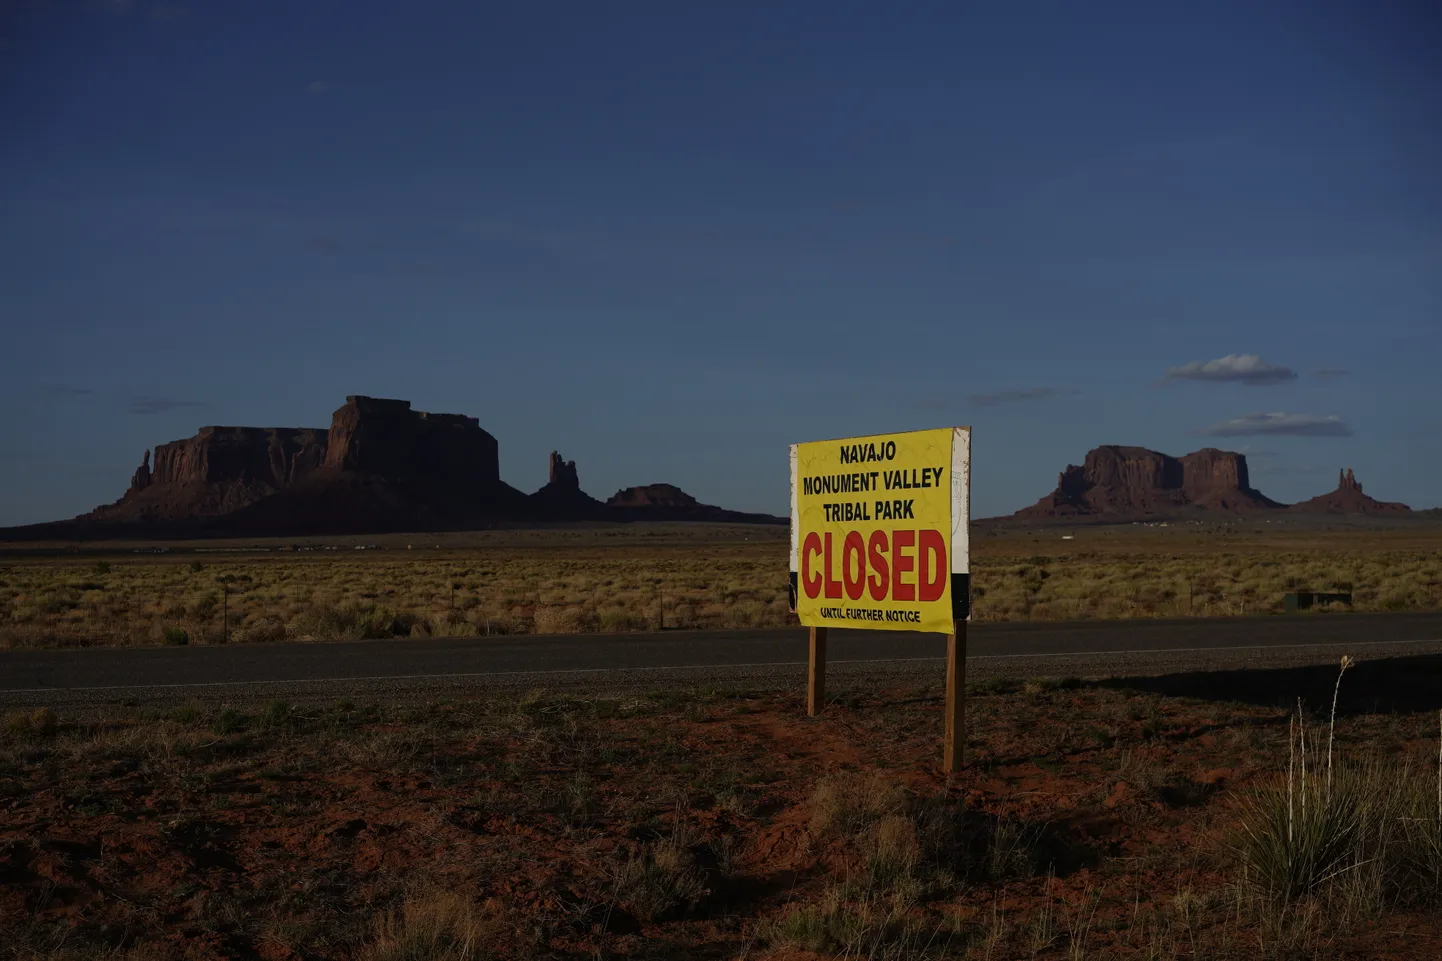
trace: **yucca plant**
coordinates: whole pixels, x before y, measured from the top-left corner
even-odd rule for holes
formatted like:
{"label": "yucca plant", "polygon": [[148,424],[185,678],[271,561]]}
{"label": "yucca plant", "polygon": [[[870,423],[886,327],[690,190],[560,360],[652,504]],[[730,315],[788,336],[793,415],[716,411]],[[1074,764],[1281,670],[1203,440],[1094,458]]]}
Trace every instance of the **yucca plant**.
{"label": "yucca plant", "polygon": [[1437,811],[1418,818],[1417,786],[1422,783],[1412,768],[1376,758],[1346,762],[1334,756],[1336,709],[1341,680],[1354,661],[1344,656],[1338,673],[1324,755],[1309,732],[1301,702],[1290,722],[1287,774],[1257,789],[1240,804],[1240,826],[1232,846],[1249,885],[1266,903],[1283,907],[1304,899],[1324,897],[1346,915],[1374,913],[1386,899],[1405,892],[1404,875],[1411,871],[1429,871],[1442,864],[1442,858],[1420,854],[1434,835],[1436,848],[1442,855],[1442,779],[1438,783]]}
{"label": "yucca plant", "polygon": [[1408,816],[1405,821],[1406,860],[1410,876],[1408,881],[1413,891],[1434,901],[1442,900],[1442,710],[1439,710],[1439,750],[1435,789],[1417,790],[1410,792]]}

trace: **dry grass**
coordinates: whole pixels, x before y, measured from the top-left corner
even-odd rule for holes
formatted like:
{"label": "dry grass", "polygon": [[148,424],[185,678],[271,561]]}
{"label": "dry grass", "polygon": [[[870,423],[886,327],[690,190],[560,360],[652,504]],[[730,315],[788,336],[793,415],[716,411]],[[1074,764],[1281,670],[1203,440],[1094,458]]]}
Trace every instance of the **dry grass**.
{"label": "dry grass", "polygon": [[[810,720],[793,690],[680,688],[657,692],[493,694],[450,703],[182,704],[162,709],[89,707],[84,714],[15,712],[0,729],[0,946],[29,959],[289,957],[374,960],[553,957],[790,957],[928,959],[1410,958],[1442,950],[1438,924],[1438,716],[1433,712],[1346,713],[1308,727],[1308,791],[1325,791],[1328,734],[1333,733],[1333,797],[1352,796],[1343,761],[1382,753],[1408,786],[1390,812],[1389,868],[1378,899],[1352,884],[1378,848],[1349,848],[1343,872],[1323,866],[1284,896],[1234,849],[1241,824],[1287,826],[1247,814],[1252,797],[1286,798],[1291,708],[1154,693],[1138,685],[1042,683],[973,689],[968,770],[950,778],[938,771],[939,685],[880,691],[870,681]],[[1353,703],[1368,703],[1396,686],[1379,661],[1348,672]],[[1258,672],[1257,687],[1291,685],[1295,675]],[[1415,658],[1394,672],[1421,673]]]}
{"label": "dry grass", "polygon": [[[0,565],[0,647],[337,640],[400,636],[457,636],[785,626],[789,623],[785,543],[774,531],[753,540],[652,544],[639,534],[567,545],[565,531],[527,546],[480,546],[447,550],[210,555],[203,562],[132,554],[87,564],[16,556]],[[978,538],[973,558],[975,618],[983,621],[1239,615],[1281,611],[1285,591],[1299,588],[1352,590],[1357,611],[1442,610],[1442,535],[1400,539],[1358,532],[1289,538],[1077,535],[1092,540],[1041,543],[1035,535]]]}
{"label": "dry grass", "polygon": [[629,856],[617,869],[615,878],[616,902],[639,920],[649,922],[661,919],[680,909],[696,905],[708,893],[704,874],[698,869],[694,857],[685,845],[671,840],[654,844]]}
{"label": "dry grass", "polygon": [[378,919],[372,939],[357,956],[362,961],[479,961],[493,957],[496,944],[504,939],[505,927],[493,902],[478,908],[466,894],[453,890],[434,888],[408,895],[402,904]]}
{"label": "dry grass", "polygon": [[818,837],[856,834],[869,828],[879,820],[903,809],[906,798],[901,786],[879,775],[864,777],[840,775],[823,779],[814,790],[811,800],[812,815],[811,830]]}

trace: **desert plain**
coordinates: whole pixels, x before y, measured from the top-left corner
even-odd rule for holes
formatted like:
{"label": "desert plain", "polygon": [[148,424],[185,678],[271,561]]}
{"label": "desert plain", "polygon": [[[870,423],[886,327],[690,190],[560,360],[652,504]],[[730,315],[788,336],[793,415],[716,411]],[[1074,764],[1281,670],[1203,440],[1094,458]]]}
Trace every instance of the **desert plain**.
{"label": "desert plain", "polygon": [[[968,689],[967,767],[951,776],[939,770],[942,680],[851,671],[834,678],[821,716],[806,717],[803,676],[520,690],[353,700],[179,697],[171,704],[114,697],[78,707],[13,709],[0,729],[0,946],[22,959],[886,958],[1433,958],[1442,950],[1442,655],[1344,660],[1345,649],[1309,665],[1136,675],[975,678]],[[275,541],[11,545],[0,560],[0,645],[8,648],[318,643],[342,639],[590,633],[760,627],[788,624],[784,527],[659,524]],[[1236,614],[1345,619],[1351,612],[1442,609],[1442,530],[1435,523],[979,524],[972,542],[976,620],[1232,617]],[[1353,605],[1284,615],[1283,595],[1297,589],[1351,592]]]}

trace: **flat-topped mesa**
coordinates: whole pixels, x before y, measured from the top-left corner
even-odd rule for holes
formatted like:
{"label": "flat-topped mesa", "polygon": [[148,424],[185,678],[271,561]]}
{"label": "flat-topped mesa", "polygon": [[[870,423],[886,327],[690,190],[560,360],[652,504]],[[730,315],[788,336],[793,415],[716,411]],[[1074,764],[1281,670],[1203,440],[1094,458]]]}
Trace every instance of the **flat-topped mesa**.
{"label": "flat-topped mesa", "polygon": [[1192,501],[1198,500],[1219,491],[1243,490],[1250,489],[1248,466],[1244,455],[1211,448],[1205,448],[1180,458],[1183,480],[1183,490]]}
{"label": "flat-topped mesa", "polygon": [[763,514],[732,511],[700,502],[694,497],[672,484],[658,483],[626,488],[618,491],[605,503],[612,516],[633,520],[676,521],[705,521],[729,523],[756,523],[763,524],[784,523],[786,519]]}
{"label": "flat-topped mesa", "polygon": [[261,428],[205,426],[192,438],[160,445],[154,450],[154,465],[150,472],[150,483],[158,485],[192,483],[253,482],[276,488],[287,486],[324,464],[327,444],[326,430],[299,428]]}
{"label": "flat-topped mesa", "polygon": [[1059,476],[1057,488],[1033,506],[1017,512],[1016,516],[1033,518],[1094,515],[1140,515],[1164,513],[1194,507],[1233,511],[1248,511],[1281,507],[1252,488],[1244,455],[1208,448],[1177,458],[1141,447],[1106,445],[1089,451],[1082,465],[1070,465]]}
{"label": "flat-topped mesa", "polygon": [[211,426],[202,428],[192,437],[159,445],[152,451],[147,449],[126,493],[119,501],[99,508],[89,516],[94,519],[163,520],[215,516],[242,508],[292,484],[319,469],[326,459],[327,431],[303,428],[258,428]]}
{"label": "flat-topped mesa", "polygon": [[1206,448],[1179,458],[1183,468],[1183,492],[1190,505],[1226,511],[1249,511],[1281,507],[1282,505],[1267,498],[1251,486],[1247,462],[1244,455],[1212,448]]}
{"label": "flat-topped mesa", "polygon": [[1303,513],[1350,514],[1373,515],[1411,513],[1411,508],[1403,503],[1379,501],[1364,493],[1361,483],[1356,479],[1353,469],[1339,470],[1339,484],[1334,491],[1291,506],[1291,510]]}
{"label": "flat-topped mesa", "polygon": [[623,488],[606,501],[607,506],[619,508],[672,508],[689,509],[703,506],[693,497],[674,485],[661,483]]}
{"label": "flat-topped mesa", "polygon": [[464,485],[493,486],[500,483],[498,443],[494,437],[480,427],[477,417],[413,411],[408,401],[352,395],[333,414],[325,466],[330,469],[362,472],[393,480],[426,479],[437,481],[445,478]]}
{"label": "flat-topped mesa", "polygon": [[66,523],[67,537],[88,524],[103,532],[200,536],[280,536],[408,531],[471,530],[541,522],[608,522],[661,519],[778,523],[781,518],[736,513],[700,504],[669,484],[637,489],[622,501],[642,505],[640,510],[609,508],[581,490],[576,463],[552,451],[548,463],[548,484],[530,496],[500,481],[498,441],[471,416],[413,411],[410,401],[353,395],[333,414],[330,430],[299,428],[203,427],[192,437],[147,449],[122,498]]}

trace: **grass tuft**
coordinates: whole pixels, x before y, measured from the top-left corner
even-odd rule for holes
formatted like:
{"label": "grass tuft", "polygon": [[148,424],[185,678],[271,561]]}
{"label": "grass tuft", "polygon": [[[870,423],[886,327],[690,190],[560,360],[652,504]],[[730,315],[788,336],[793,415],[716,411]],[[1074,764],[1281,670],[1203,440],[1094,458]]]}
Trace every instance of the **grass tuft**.
{"label": "grass tuft", "polygon": [[437,889],[418,893],[407,898],[399,908],[388,913],[377,923],[372,940],[358,955],[361,961],[477,961],[494,956],[493,947],[504,929],[496,911],[478,907],[465,894],[451,890]]}
{"label": "grass tuft", "polygon": [[824,778],[818,784],[811,796],[812,816],[810,825],[812,833],[818,837],[848,836],[860,833],[887,815],[902,812],[906,803],[905,792],[894,782],[877,775],[866,777],[846,774]]}
{"label": "grass tuft", "polygon": [[627,858],[617,869],[615,883],[617,902],[640,921],[655,921],[697,904],[708,893],[705,878],[688,849],[674,841],[664,841],[649,846]]}

